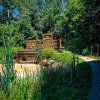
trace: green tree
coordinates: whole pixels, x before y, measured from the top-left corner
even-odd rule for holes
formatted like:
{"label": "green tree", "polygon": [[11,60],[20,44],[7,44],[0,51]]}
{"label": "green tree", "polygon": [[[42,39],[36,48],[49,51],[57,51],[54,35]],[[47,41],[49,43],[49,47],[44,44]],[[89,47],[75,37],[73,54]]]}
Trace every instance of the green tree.
{"label": "green tree", "polygon": [[[66,24],[67,28],[66,26],[67,30],[66,34],[67,38],[67,41],[65,41],[69,43],[67,44],[71,43],[70,44],[73,48],[73,43],[71,42],[78,39],[79,40],[80,40],[79,44],[80,42],[80,46],[82,42],[83,44],[81,36],[80,31],[81,30],[80,23],[84,17],[85,13],[85,8],[86,10],[85,3],[85,2],[81,0],[70,0],[66,8],[65,15],[64,17],[67,25]],[[78,49],[78,46],[77,45],[76,46],[74,42],[74,48]],[[77,42],[75,43],[77,44]],[[77,39],[74,39],[75,38]]]}

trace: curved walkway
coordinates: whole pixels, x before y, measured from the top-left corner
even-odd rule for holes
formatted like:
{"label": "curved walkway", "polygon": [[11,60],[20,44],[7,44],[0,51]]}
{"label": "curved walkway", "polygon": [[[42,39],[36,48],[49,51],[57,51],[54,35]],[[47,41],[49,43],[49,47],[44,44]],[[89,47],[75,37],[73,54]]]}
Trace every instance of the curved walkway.
{"label": "curved walkway", "polygon": [[90,89],[90,93],[88,95],[87,100],[100,100],[100,60],[93,59],[89,57],[85,57],[81,56],[79,57],[82,58],[84,60],[90,65],[93,72],[93,75],[92,88]]}

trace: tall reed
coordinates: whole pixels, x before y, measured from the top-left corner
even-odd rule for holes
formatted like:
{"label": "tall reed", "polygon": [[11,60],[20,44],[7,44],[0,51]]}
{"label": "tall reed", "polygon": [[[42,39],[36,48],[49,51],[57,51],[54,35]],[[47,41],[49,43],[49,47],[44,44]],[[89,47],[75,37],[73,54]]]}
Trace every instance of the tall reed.
{"label": "tall reed", "polygon": [[3,45],[4,49],[2,61],[2,67],[1,82],[1,88],[4,89],[8,89],[8,88],[10,84],[15,78],[14,64],[13,59],[12,47],[13,48],[12,42],[12,38],[11,33],[7,36],[6,37],[5,33],[3,33]]}

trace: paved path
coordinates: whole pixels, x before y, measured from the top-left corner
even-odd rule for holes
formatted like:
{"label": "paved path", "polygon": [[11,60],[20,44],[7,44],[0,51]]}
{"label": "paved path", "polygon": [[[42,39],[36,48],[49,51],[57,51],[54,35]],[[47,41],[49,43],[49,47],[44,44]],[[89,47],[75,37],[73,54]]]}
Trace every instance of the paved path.
{"label": "paved path", "polygon": [[82,57],[81,55],[81,58],[87,62],[87,64],[88,62],[91,67],[93,72],[93,76],[92,89],[91,87],[90,92],[87,98],[89,100],[100,100],[100,60],[93,59],[89,57]]}

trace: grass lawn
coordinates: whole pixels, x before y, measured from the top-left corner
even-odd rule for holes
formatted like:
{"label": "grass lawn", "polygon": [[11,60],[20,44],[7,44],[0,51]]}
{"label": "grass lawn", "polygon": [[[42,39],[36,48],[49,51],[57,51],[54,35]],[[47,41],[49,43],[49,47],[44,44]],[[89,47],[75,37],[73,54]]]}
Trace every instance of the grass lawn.
{"label": "grass lawn", "polygon": [[[20,80],[16,79],[16,81],[9,86],[8,90],[4,91],[1,90],[0,95],[0,100],[86,100],[86,96],[88,95],[89,90],[91,86],[92,77],[92,73],[89,65],[86,63],[81,59],[79,59],[79,62],[76,68],[77,68],[77,75],[78,79],[74,82],[70,84],[66,84],[68,83],[66,82],[70,80],[70,71],[68,70],[69,68],[69,64],[72,58],[72,54],[69,52],[66,51],[59,55],[58,56],[59,60],[61,61],[65,61],[67,58],[67,64],[63,66],[61,66],[57,68],[49,68],[44,69],[42,68],[40,73],[36,76],[38,77],[27,77],[26,79]],[[57,54],[53,56],[55,57],[50,57],[56,59]]]}
{"label": "grass lawn", "polygon": [[89,56],[94,59],[100,60],[100,55],[99,57],[95,56]]}

